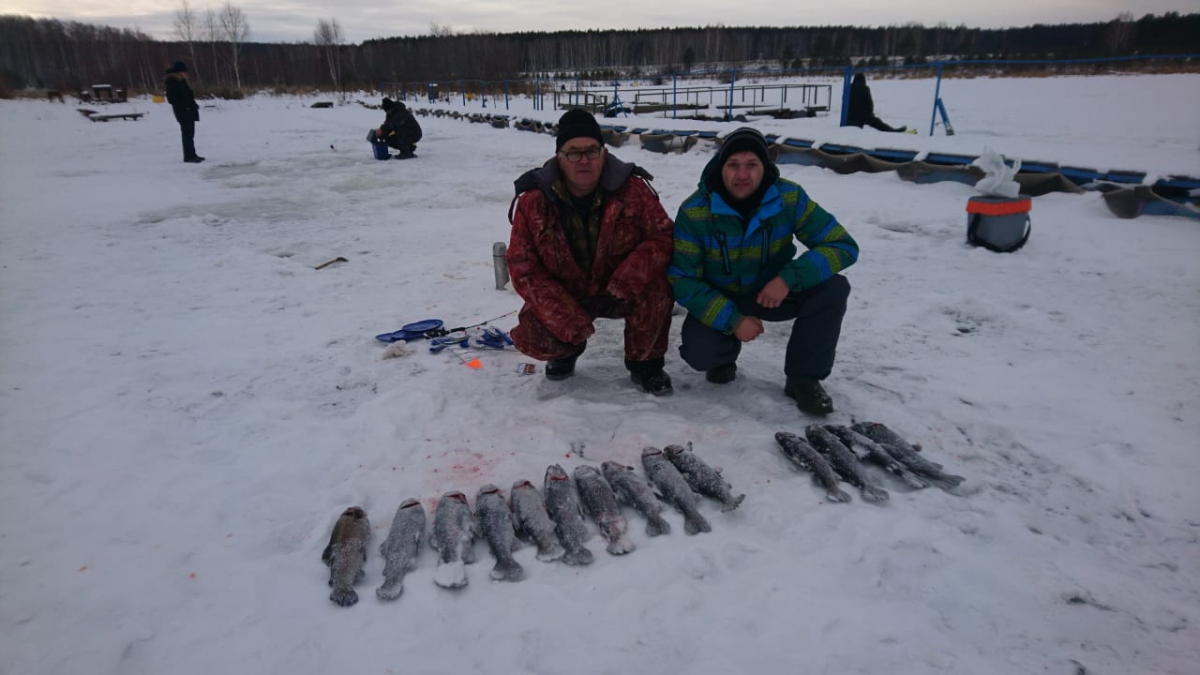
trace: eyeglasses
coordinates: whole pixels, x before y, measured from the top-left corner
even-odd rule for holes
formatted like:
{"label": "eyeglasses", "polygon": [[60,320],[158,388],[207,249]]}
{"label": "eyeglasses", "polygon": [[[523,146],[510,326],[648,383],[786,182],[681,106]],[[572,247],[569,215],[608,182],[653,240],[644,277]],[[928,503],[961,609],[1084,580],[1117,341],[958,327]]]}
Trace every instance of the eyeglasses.
{"label": "eyeglasses", "polygon": [[590,160],[596,160],[600,155],[603,149],[599,146],[594,146],[584,150],[576,150],[562,151],[558,154],[565,156],[568,161],[572,163],[578,163],[584,157]]}

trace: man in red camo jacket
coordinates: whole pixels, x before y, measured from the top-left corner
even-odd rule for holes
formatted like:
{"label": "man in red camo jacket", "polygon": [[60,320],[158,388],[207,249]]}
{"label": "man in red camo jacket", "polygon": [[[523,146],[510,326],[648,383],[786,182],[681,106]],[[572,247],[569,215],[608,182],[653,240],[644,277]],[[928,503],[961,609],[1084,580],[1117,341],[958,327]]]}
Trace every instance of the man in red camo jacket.
{"label": "man in red camo jacket", "polygon": [[671,379],[663,370],[674,299],[665,273],[673,251],[673,224],[649,183],[653,176],[641,168],[613,157],[605,149],[601,130],[593,115],[580,108],[567,111],[558,122],[555,156],[538,169],[526,172],[515,183],[517,197],[510,209],[511,237],[506,258],[513,287],[525,302],[511,335],[518,350],[531,357],[547,361],[545,373],[550,381],[569,378],[595,329],[595,318],[624,318],[624,357],[633,382],[656,397],[672,393]]}

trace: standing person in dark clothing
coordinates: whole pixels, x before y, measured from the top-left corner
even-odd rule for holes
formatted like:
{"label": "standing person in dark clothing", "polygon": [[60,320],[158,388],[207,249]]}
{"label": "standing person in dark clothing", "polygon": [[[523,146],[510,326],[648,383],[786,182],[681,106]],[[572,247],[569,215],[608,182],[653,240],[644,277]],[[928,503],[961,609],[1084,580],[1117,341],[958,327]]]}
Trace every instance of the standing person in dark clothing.
{"label": "standing person in dark clothing", "polygon": [[866,81],[864,73],[856,73],[853,79],[850,90],[847,119],[847,124],[861,128],[866,125],[885,132],[907,132],[907,126],[896,128],[889,126],[874,114],[874,107],[872,95]]}
{"label": "standing person in dark clothing", "polygon": [[388,98],[384,98],[381,107],[387,114],[385,121],[376,131],[377,137],[383,140],[391,147],[400,151],[396,158],[403,159],[415,157],[416,143],[422,139],[422,129],[415,118],[402,102],[395,102]]}
{"label": "standing person in dark clothing", "polygon": [[180,126],[185,163],[201,163],[205,158],[197,155],[194,144],[195,123],[199,121],[199,108],[187,79],[188,68],[184,62],[178,60],[166,72],[165,88],[167,101],[171,104],[175,116]]}

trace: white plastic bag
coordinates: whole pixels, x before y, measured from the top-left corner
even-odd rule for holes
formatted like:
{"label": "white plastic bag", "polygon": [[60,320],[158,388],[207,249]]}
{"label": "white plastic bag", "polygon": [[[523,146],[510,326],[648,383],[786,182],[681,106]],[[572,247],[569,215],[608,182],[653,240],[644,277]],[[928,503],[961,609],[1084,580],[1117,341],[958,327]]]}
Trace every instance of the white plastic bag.
{"label": "white plastic bag", "polygon": [[989,147],[985,147],[981,156],[971,164],[980,168],[985,172],[985,177],[979,180],[975,187],[977,191],[985,195],[1008,198],[1015,198],[1019,195],[1020,185],[1013,179],[1021,165],[1020,160],[1014,160],[1014,166],[1010,167],[1004,162],[1004,158]]}

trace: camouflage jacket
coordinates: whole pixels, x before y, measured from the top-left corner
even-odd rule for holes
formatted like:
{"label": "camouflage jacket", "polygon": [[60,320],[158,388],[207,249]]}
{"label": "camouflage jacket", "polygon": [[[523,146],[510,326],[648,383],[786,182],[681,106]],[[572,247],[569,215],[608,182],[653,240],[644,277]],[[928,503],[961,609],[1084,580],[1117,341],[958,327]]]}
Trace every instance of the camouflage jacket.
{"label": "camouflage jacket", "polygon": [[653,177],[643,169],[608,155],[601,177],[602,199],[599,236],[591,269],[583,269],[573,256],[564,228],[573,207],[558,196],[553,187],[560,173],[553,157],[542,168],[526,172],[515,183],[516,195],[509,214],[512,230],[506,259],[513,287],[539,319],[559,340],[578,345],[592,335],[594,318],[581,307],[577,299],[604,296],[627,300],[637,297],[652,279],[664,276],[672,253],[672,222],[649,183]]}
{"label": "camouflage jacket", "polygon": [[[715,156],[706,168],[698,189],[681,204],[674,226],[674,251],[668,274],[676,300],[705,325],[730,334],[743,317],[730,297],[755,294],[776,276],[781,277],[793,292],[818,285],[853,264],[858,258],[858,245],[834,217],[812,200],[800,185],[779,177],[777,166],[769,165],[763,179],[771,182],[758,208],[747,221],[706,184],[707,175],[714,169]],[[799,240],[808,250],[798,256],[795,240]]]}

